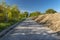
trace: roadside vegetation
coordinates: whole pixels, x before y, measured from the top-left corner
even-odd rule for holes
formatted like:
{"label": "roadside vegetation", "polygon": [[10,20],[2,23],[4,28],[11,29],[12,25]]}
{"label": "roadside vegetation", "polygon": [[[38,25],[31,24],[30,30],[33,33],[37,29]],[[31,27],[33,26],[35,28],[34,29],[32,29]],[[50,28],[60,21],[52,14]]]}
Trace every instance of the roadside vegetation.
{"label": "roadside vegetation", "polygon": [[17,5],[12,5],[12,6],[5,3],[7,2],[2,2],[1,4],[0,2],[0,31],[4,30],[5,29],[18,22],[23,20],[24,19],[28,17],[28,12],[23,12],[23,13],[18,9]]}
{"label": "roadside vegetation", "polygon": [[35,12],[30,13],[30,17],[32,17],[37,16],[41,14],[41,13],[37,11]]}

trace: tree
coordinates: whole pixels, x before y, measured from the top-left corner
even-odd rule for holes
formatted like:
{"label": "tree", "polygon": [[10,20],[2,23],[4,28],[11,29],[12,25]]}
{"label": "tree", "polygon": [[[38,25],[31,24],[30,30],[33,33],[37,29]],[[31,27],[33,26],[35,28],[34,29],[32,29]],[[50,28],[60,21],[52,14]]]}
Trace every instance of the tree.
{"label": "tree", "polygon": [[5,17],[4,8],[1,4],[0,6],[0,19],[1,21],[0,22],[5,20]]}
{"label": "tree", "polygon": [[25,17],[28,17],[28,13],[29,14],[26,10],[26,12],[24,12]]}
{"label": "tree", "polygon": [[20,13],[19,18],[21,19],[25,17],[23,13]]}
{"label": "tree", "polygon": [[[8,22],[8,18],[7,11],[7,6],[8,6],[5,1],[6,0],[2,0],[1,4],[0,5],[0,13],[4,14],[3,17],[4,15],[4,19],[7,23]],[[1,11],[1,9],[2,9],[2,10]]]}
{"label": "tree", "polygon": [[37,11],[35,12],[30,13],[30,17],[33,16],[37,16],[41,14],[41,13]]}
{"label": "tree", "polygon": [[46,14],[55,13],[56,13],[56,11],[52,9],[48,9],[47,11],[46,9]]}
{"label": "tree", "polygon": [[12,16],[13,21],[14,20],[18,20],[19,18],[19,14],[20,12],[18,8],[16,8],[18,7],[14,5],[11,10]]}
{"label": "tree", "polygon": [[1,4],[0,5],[0,17],[1,15],[0,19],[3,19],[5,23],[6,20],[6,22],[11,21],[18,21],[20,16],[20,18],[24,18],[26,16],[27,17],[28,16],[28,12],[24,12],[23,14],[20,14],[20,12],[17,6],[15,5],[11,6],[7,5],[5,1],[3,0]]}
{"label": "tree", "polygon": [[12,19],[12,15],[11,8],[12,7],[8,6],[6,8],[6,12],[7,16],[6,14],[8,21]]}

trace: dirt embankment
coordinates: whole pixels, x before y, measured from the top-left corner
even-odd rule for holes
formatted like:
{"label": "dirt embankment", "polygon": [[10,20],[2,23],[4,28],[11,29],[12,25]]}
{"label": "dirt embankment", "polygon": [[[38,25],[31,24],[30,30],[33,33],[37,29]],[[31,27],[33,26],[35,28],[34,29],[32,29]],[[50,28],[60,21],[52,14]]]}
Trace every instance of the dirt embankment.
{"label": "dirt embankment", "polygon": [[60,31],[60,14],[58,13],[54,13],[56,14],[47,14],[41,15],[33,19],[37,22],[43,24],[52,29],[52,30],[58,32],[56,31]]}

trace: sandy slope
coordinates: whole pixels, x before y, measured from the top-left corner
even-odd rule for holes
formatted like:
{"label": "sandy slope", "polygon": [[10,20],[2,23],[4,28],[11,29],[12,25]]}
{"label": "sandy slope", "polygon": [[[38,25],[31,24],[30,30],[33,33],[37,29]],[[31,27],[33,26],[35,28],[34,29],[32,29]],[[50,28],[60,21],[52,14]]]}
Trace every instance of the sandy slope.
{"label": "sandy slope", "polygon": [[35,17],[35,21],[39,23],[44,24],[48,27],[55,31],[60,31],[60,14],[58,13],[54,13],[56,14],[47,14],[41,15],[36,18]]}

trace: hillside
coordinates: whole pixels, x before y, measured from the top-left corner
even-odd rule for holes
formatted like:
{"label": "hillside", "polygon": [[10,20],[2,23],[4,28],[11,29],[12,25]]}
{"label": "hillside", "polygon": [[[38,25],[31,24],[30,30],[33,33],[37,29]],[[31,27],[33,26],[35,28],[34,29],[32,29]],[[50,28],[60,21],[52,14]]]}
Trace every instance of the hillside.
{"label": "hillside", "polygon": [[56,32],[60,31],[60,14],[58,13],[54,13],[56,14],[48,14],[40,15],[34,19],[35,21],[41,24],[47,25],[45,26],[51,29]]}

